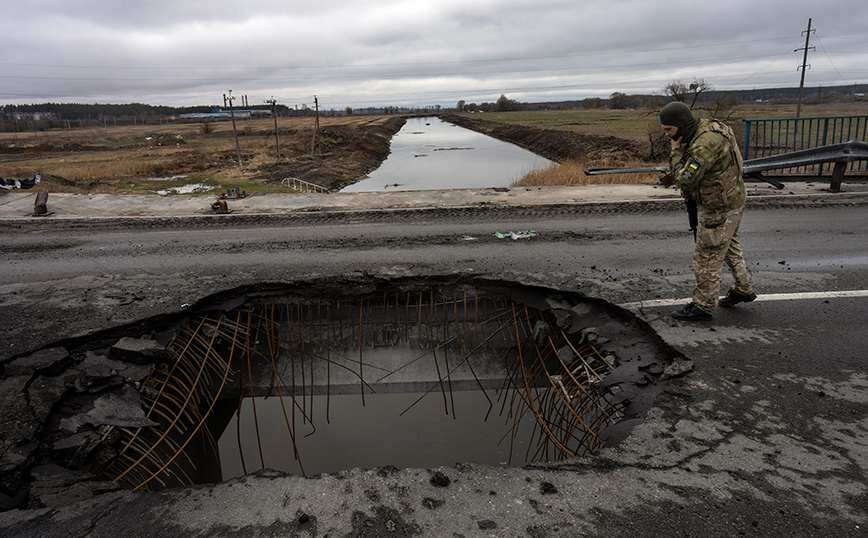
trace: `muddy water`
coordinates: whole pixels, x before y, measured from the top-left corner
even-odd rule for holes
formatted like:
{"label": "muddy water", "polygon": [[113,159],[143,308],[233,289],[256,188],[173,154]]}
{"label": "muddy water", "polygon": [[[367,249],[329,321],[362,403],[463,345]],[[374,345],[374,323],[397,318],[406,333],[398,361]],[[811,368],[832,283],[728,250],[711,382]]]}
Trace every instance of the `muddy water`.
{"label": "muddy water", "polygon": [[549,166],[552,162],[525,149],[443,121],[435,117],[425,118],[411,118],[392,139],[390,155],[382,165],[363,180],[344,188],[341,192],[377,192],[397,190],[420,190],[474,188],[507,187],[532,170]]}

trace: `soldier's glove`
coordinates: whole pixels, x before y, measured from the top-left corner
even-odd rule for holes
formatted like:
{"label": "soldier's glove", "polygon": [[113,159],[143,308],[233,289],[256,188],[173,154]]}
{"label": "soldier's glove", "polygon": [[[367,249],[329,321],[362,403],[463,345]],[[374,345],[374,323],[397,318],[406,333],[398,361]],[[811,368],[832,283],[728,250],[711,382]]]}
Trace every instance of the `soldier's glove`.
{"label": "soldier's glove", "polygon": [[659,177],[659,183],[666,187],[674,186],[676,182],[671,173],[667,173]]}

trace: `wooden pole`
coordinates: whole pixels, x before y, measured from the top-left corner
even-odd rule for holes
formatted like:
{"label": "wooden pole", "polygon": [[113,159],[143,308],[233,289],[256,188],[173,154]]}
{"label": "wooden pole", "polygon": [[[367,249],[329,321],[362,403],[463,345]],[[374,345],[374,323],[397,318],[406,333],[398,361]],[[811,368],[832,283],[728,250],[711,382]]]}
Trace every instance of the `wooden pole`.
{"label": "wooden pole", "polygon": [[311,155],[314,155],[318,136],[319,126],[318,100],[314,95],[315,109],[315,117],[314,132],[312,146]]}
{"label": "wooden pole", "polygon": [[239,166],[243,166],[243,162],[240,147],[236,125],[234,113],[234,109],[232,103],[235,98],[232,95],[232,90],[229,90],[228,97],[224,98],[228,101],[230,111],[230,115],[233,127],[233,130],[235,138],[238,157]]}
{"label": "wooden pole", "polygon": [[277,118],[276,105],[276,101],[273,97],[265,102],[272,105],[272,109],[274,121],[275,133],[276,144],[277,154],[278,158],[280,158],[280,154],[279,135]]}

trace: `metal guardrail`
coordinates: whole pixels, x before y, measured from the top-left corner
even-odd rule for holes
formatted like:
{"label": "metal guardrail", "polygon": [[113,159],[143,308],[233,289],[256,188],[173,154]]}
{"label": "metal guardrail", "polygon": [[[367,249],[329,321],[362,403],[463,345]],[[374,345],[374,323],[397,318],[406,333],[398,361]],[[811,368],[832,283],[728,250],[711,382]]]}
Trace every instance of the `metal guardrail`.
{"label": "metal guardrail", "polygon": [[[822,147],[828,147],[853,141],[868,141],[868,116],[839,116],[834,117],[785,118],[773,119],[745,119],[745,132],[743,150],[743,158],[747,161]],[[809,163],[789,168],[776,168],[777,175],[801,175],[820,176],[835,170],[825,162]],[[864,160],[850,161],[845,172],[868,173],[868,164]]]}
{"label": "metal guardrail", "polygon": [[840,190],[842,180],[848,166],[858,165],[863,168],[868,160],[868,142],[852,140],[845,143],[834,144],[786,153],[747,160],[744,164],[743,175],[747,176],[774,170],[816,167],[821,167],[825,164],[833,163],[830,190],[835,191]]}
{"label": "metal guardrail", "polygon": [[[771,178],[763,177],[760,173],[777,170],[793,169],[833,164],[830,188],[833,191],[840,191],[842,180],[847,167],[856,163],[861,165],[868,161],[868,142],[853,140],[845,143],[835,144],[763,157],[745,160],[742,174],[746,177],[758,177],[780,188],[785,186]],[[656,167],[588,168],[585,175],[594,175],[657,172],[664,173],[669,173],[669,166],[658,166]]]}
{"label": "metal guardrail", "polygon": [[290,186],[301,192],[310,193],[323,193],[327,194],[331,192],[328,188],[303,180],[296,178],[284,178],[281,182],[281,184]]}

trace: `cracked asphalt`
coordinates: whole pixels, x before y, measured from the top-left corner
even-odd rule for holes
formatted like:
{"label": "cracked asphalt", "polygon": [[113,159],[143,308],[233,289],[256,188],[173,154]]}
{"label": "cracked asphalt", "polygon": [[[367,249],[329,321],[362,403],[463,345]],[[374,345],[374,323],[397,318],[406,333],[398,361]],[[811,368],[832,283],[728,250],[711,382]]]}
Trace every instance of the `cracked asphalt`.
{"label": "cracked asphalt", "polygon": [[[185,199],[197,212],[127,215],[100,201],[97,218],[54,197],[55,222],[22,215],[29,198],[0,198],[0,223],[10,240],[5,243],[1,311],[7,320],[26,318],[42,330],[13,326],[3,341],[3,361],[36,349],[50,337],[71,339],[176,313],[185,305],[261,282],[298,284],[340,278],[349,286],[371,280],[443,275],[491,279],[572,291],[611,302],[646,325],[693,366],[688,373],[668,380],[646,415],[623,441],[590,457],[506,469],[469,463],[431,469],[356,469],[312,477],[291,476],[268,470],[226,482],[148,493],[115,490],[74,503],[0,512],[2,536],[294,536],[571,537],[668,536],[856,537],[868,535],[868,384],[865,297],[799,298],[788,293],[865,289],[868,198],[860,184],[842,196],[802,185],[769,201],[756,185],[742,228],[754,284],[770,299],[715,313],[715,322],[687,326],[669,319],[670,305],[653,302],[688,296],[692,278],[677,197],[649,186],[634,200],[577,190],[521,194],[493,206],[489,202],[510,192],[465,193],[454,201],[413,200],[411,195],[331,210],[312,198],[292,209],[242,207],[214,232],[202,211],[204,200]],[[531,224],[541,236],[512,242],[482,237],[480,228],[505,230]],[[198,243],[208,264],[183,254]],[[125,200],[131,211],[143,209],[138,200]],[[47,308],[27,309],[36,300],[47,302]],[[639,221],[652,231],[636,232]],[[180,224],[189,238],[175,235]]]}

